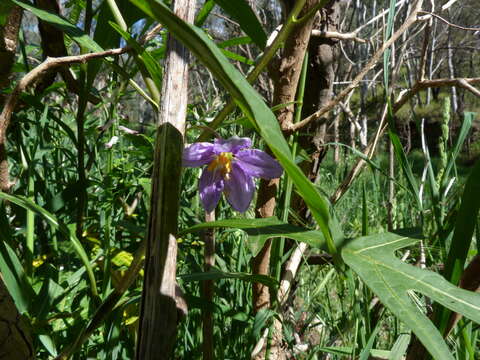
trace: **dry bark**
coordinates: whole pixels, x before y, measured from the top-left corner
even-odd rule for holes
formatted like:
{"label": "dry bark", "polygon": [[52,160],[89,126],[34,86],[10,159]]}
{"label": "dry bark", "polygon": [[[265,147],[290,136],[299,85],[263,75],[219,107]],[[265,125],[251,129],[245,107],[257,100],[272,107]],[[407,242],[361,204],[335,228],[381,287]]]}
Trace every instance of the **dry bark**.
{"label": "dry bark", "polygon": [[[275,68],[270,72],[274,73],[274,83],[273,106],[281,104],[291,103],[295,98],[303,60],[308,44],[314,20],[314,16],[312,18],[298,26],[290,35],[285,44],[284,50],[280,60],[275,64]],[[262,180],[260,183],[256,207],[256,213],[257,217],[268,217],[273,216],[276,204],[275,198],[278,186],[278,179],[271,180]],[[270,254],[271,242],[267,241],[262,250],[253,261],[253,269],[254,273],[263,274],[268,274]],[[270,296],[268,291],[268,287],[260,284],[255,284],[253,289],[254,307],[256,311],[270,306]],[[277,113],[277,118],[282,127],[293,122],[294,106],[292,104],[280,109]],[[318,3],[318,0],[308,0],[301,15],[306,13],[311,8]],[[290,12],[289,8],[286,13]]]}
{"label": "dry bark", "polygon": [[[18,34],[21,23],[22,14],[23,12],[21,8],[17,6],[13,6],[11,9],[4,26],[0,27],[0,90],[6,87],[9,83],[9,79],[15,59],[15,55],[18,39]],[[8,178],[8,164],[6,161],[6,152],[5,141],[1,141],[7,138],[5,135],[0,135],[0,174],[0,178]],[[9,191],[10,184],[8,182],[0,184],[0,191]]]}
{"label": "dry bark", "polygon": [[9,78],[15,58],[15,54],[18,40],[18,34],[22,17],[22,9],[18,6],[13,6],[7,18],[5,25],[0,27],[0,90],[9,85]]}
{"label": "dry bark", "polygon": [[[319,37],[312,37],[308,48],[309,56],[309,62],[307,80],[308,90],[305,94],[304,100],[303,117],[306,117],[316,112],[324,106],[331,100],[333,92],[334,70],[334,66],[337,55],[336,43],[339,41],[333,38]],[[308,135],[300,137],[300,145],[314,154],[317,158],[323,154],[322,147],[325,141],[326,131],[326,120],[328,113],[309,124],[305,130]],[[321,32],[338,32],[338,27],[340,11],[340,4],[338,0],[333,0],[317,14],[314,27]],[[314,174],[310,174],[311,179]]]}
{"label": "dry bark", "polygon": [[[177,308],[175,292],[176,284],[176,268],[177,246],[176,238],[178,219],[182,155],[188,93],[188,51],[179,42],[169,37],[166,56],[161,105],[159,115],[152,181],[151,212],[148,225],[145,264],[145,280],[143,290],[138,344],[136,358],[140,360],[166,359],[170,358],[175,342],[177,321]],[[193,22],[195,7],[195,0],[177,0],[172,3],[175,14],[187,22]]]}
{"label": "dry bark", "polygon": [[34,359],[34,352],[29,330],[15,306],[13,300],[3,282],[3,280],[0,275],[0,360],[25,360]]}

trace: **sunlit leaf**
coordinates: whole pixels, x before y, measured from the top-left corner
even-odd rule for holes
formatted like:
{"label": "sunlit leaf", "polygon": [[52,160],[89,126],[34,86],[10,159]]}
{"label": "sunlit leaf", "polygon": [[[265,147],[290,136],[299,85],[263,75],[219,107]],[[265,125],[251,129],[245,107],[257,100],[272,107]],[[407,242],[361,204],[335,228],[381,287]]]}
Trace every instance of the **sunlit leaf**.
{"label": "sunlit leaf", "polygon": [[[184,230],[181,234],[197,231],[207,228],[232,228],[244,230],[248,235],[248,245],[253,255],[256,256],[263,246],[266,240],[270,238],[275,238],[286,237],[297,241],[306,243],[313,247],[327,250],[324,236],[322,232],[317,230],[310,230],[300,227],[288,224],[281,221],[277,217],[245,219],[230,219],[201,223]],[[339,242],[337,246],[341,245]]]}

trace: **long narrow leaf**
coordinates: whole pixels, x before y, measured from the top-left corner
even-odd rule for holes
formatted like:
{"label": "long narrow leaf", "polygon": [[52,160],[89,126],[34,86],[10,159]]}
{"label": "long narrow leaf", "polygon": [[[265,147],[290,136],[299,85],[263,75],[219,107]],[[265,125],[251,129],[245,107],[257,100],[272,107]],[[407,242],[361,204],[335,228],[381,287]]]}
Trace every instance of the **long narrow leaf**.
{"label": "long narrow leaf", "polygon": [[245,0],[238,0],[234,1],[228,0],[214,0],[217,4],[225,10],[231,17],[237,21],[244,32],[262,49],[266,46],[267,36],[262,26],[254,12]]}
{"label": "long narrow leaf", "polygon": [[54,229],[58,229],[61,233],[69,239],[73,247],[86,269],[90,283],[93,296],[98,296],[97,288],[92,266],[91,265],[88,257],[82,245],[76,236],[74,232],[69,229],[66,225],[55,217],[55,216],[36,204],[29,199],[22,196],[14,195],[10,195],[0,191],[0,198],[13,203],[25,209],[30,210],[44,218]]}
{"label": "long narrow leaf", "polygon": [[19,0],[9,0],[21,7],[31,12],[40,19],[61,30],[72,38],[76,42],[80,45],[94,52],[98,52],[103,51],[102,47],[99,45],[84,32],[79,28],[64,18],[56,14],[38,8],[26,2]]}

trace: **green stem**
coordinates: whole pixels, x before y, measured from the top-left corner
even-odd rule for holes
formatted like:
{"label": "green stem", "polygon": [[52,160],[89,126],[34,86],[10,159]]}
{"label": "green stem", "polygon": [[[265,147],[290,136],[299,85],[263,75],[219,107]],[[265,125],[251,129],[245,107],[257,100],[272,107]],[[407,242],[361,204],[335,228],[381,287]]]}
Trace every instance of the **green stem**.
{"label": "green stem", "polygon": [[[27,232],[26,235],[26,239],[28,252],[27,263],[27,271],[30,276],[34,275],[33,274],[33,269],[34,247],[34,221],[35,215],[32,210],[27,210],[26,227]],[[33,172],[31,169],[32,164],[29,164],[28,175],[28,199],[34,202],[34,187]]]}
{"label": "green stem", "polygon": [[127,31],[128,27],[115,1],[116,0],[107,0],[107,4],[109,5],[110,9],[111,10],[116,23],[123,29],[121,30]]}

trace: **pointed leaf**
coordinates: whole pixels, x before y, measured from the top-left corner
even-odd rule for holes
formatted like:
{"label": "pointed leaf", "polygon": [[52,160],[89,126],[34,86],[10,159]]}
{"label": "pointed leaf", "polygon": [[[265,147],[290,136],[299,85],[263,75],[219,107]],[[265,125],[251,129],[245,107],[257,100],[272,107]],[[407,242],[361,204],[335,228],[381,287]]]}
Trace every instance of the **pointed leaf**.
{"label": "pointed leaf", "polygon": [[29,11],[42,20],[59,29],[72,38],[76,42],[81,46],[85,47],[94,52],[98,52],[103,51],[102,47],[99,45],[84,32],[79,28],[64,18],[58,15],[36,7],[26,2],[19,0],[10,0],[13,2],[23,8]]}
{"label": "pointed leaf", "polygon": [[267,36],[262,26],[254,12],[245,0],[238,0],[234,1],[228,0],[214,0],[217,4],[225,10],[234,20],[238,22],[243,31],[262,49],[266,46]]}
{"label": "pointed leaf", "polygon": [[[317,230],[311,230],[289,224],[281,221],[276,217],[249,219],[240,218],[236,219],[229,219],[203,223],[195,225],[182,231],[180,235],[197,231],[208,228],[232,228],[244,230],[248,235],[248,245],[254,256],[261,250],[266,240],[270,238],[278,238],[283,237],[292,239],[300,242],[304,242],[315,248],[327,250],[324,236],[322,232]],[[335,245],[340,248],[340,237]]]}

